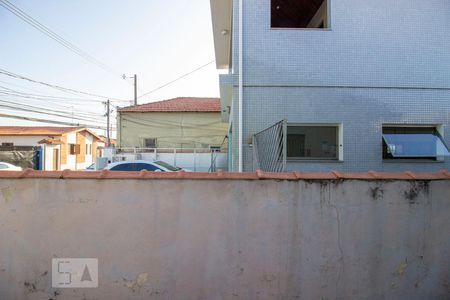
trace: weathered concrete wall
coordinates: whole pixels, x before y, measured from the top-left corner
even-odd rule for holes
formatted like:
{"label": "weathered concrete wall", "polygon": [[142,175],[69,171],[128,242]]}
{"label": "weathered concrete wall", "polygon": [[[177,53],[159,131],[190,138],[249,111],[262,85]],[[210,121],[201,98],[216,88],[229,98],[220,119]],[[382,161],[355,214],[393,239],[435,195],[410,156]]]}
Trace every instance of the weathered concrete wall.
{"label": "weathered concrete wall", "polygon": [[[450,181],[350,181],[196,180],[31,179],[0,179],[0,299],[448,299],[450,294]],[[99,258],[99,289],[51,289],[51,261],[52,257]]]}

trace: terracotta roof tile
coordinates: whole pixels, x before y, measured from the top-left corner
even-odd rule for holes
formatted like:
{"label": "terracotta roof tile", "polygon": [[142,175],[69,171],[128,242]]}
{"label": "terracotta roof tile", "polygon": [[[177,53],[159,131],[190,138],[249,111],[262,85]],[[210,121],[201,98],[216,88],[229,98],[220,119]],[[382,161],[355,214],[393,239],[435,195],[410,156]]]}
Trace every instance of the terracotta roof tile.
{"label": "terracotta roof tile", "polygon": [[286,180],[290,181],[309,180],[364,180],[368,181],[381,180],[404,180],[408,181],[421,180],[450,180],[450,172],[446,170],[434,173],[414,173],[410,172],[398,173],[377,173],[375,172],[349,173],[327,172],[319,173],[295,172],[285,173],[272,173],[260,171],[253,173],[230,173],[221,171],[214,173],[190,172],[156,172],[142,171],[138,172],[116,171],[103,170],[101,171],[72,171],[68,170],[60,171],[38,171],[30,169],[20,171],[0,171],[0,178],[6,179],[21,178],[87,179],[143,179],[147,180],[156,179],[174,179],[197,180]]}
{"label": "terracotta roof tile", "polygon": [[41,126],[0,126],[0,136],[31,136],[29,135],[38,136],[56,136],[81,129],[81,127],[63,127]]}
{"label": "terracotta roof tile", "polygon": [[44,139],[40,141],[39,140],[38,144],[62,144],[63,142],[62,140],[58,139]]}
{"label": "terracotta roof tile", "polygon": [[203,98],[181,97],[177,98],[161,101],[132,106],[121,108],[117,111],[122,112],[187,112],[221,112],[220,102],[220,98]]}

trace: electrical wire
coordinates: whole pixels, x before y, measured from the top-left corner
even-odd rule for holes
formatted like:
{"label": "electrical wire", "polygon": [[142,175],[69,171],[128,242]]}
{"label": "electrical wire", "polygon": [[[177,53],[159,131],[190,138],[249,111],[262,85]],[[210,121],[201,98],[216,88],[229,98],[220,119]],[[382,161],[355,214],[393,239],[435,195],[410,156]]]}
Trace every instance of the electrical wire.
{"label": "electrical wire", "polygon": [[111,101],[120,102],[125,102],[129,103],[131,101],[118,98],[110,97],[102,95],[86,92],[81,91],[52,84],[32,79],[12,72],[8,71],[4,69],[0,68],[0,74],[19,79],[28,81],[37,84],[43,85],[61,91],[71,94],[79,95],[79,94],[96,97],[104,99],[110,99]]}
{"label": "electrical wire", "polygon": [[27,112],[35,113],[59,117],[64,118],[74,119],[83,121],[98,122],[98,121],[81,117],[78,117],[74,115],[72,115],[56,113],[41,111],[34,109],[25,108],[21,107],[17,107],[5,104],[0,104],[0,108],[5,108],[11,110],[15,110]]}
{"label": "electrical wire", "polygon": [[7,0],[0,0],[0,5],[2,6],[16,16],[45,35],[50,38],[57,42],[64,47],[92,64],[115,76],[121,76],[110,67],[88,53],[75,45],[56,33],[45,25],[41,23],[21,9],[16,6]]}
{"label": "electrical wire", "polygon": [[[0,118],[9,118],[23,120],[35,122],[40,122],[52,124],[66,125],[70,126],[81,127],[85,127],[95,129],[99,129],[104,130],[108,129],[105,126],[89,125],[81,123],[74,123],[62,121],[53,120],[38,118],[22,116],[8,114],[0,113]],[[115,128],[111,128],[112,132],[113,131],[117,130]]]}
{"label": "electrical wire", "polygon": [[[40,106],[35,106],[23,103],[20,103],[12,101],[4,100],[4,98],[0,98],[0,102],[9,104],[25,106],[34,109],[45,110],[45,112],[52,112],[59,113],[68,114],[71,116],[75,115],[73,113],[71,114],[67,112],[67,110],[61,111],[63,110],[57,110],[53,108]],[[80,116],[90,118],[96,118],[100,117],[101,118],[105,116],[101,114],[92,113],[88,112],[83,112],[77,111],[76,116]]]}
{"label": "electrical wire", "polygon": [[139,96],[138,95],[138,99],[149,95],[157,91],[186,77],[198,71],[215,62],[215,60],[213,60],[209,62],[177,78],[154,89]]}

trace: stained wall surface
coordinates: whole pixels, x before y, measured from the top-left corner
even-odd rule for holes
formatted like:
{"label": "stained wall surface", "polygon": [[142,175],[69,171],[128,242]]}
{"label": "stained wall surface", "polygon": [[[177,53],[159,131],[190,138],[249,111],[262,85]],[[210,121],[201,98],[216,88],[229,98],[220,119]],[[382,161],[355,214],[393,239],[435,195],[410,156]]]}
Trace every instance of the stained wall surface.
{"label": "stained wall surface", "polygon": [[[0,180],[0,299],[392,299],[448,299],[450,292],[450,180],[422,181],[305,180],[293,181],[262,180],[120,179],[92,179],[10,178]],[[90,289],[55,289],[51,287],[51,260],[56,257],[79,258],[97,258],[99,262],[99,287]]]}

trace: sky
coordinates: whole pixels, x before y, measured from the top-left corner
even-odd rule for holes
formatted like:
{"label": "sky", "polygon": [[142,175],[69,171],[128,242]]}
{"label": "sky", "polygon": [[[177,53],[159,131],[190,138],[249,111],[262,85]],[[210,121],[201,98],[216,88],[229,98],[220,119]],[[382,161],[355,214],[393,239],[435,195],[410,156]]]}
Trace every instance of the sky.
{"label": "sky", "polygon": [[[86,92],[127,100],[133,98],[133,85],[131,79],[123,80],[119,75],[138,76],[139,95],[152,90],[214,60],[214,49],[209,1],[205,0],[131,0],[127,1],[109,0],[80,0],[74,1],[36,0],[7,0],[23,11],[99,61],[108,66],[108,72],[75,54],[37,30],[4,8],[0,6],[0,68],[32,79]],[[63,111],[78,116],[95,118],[95,124],[106,125],[106,119],[102,116],[106,110],[99,98],[69,94],[43,86],[16,79],[0,74],[0,93],[7,88],[24,93],[53,96],[52,100],[14,97],[7,94],[0,94],[0,113],[37,117],[45,119],[72,121],[58,117],[11,109],[11,102],[22,105],[34,106]],[[219,97],[218,73],[215,68],[215,64],[211,63],[204,68],[177,82],[139,99],[138,104],[168,99],[180,96],[205,97]],[[0,125],[47,125],[42,123],[0,118]],[[114,102],[114,105],[127,106],[129,102]],[[71,99],[56,99],[56,97],[63,97]]]}

